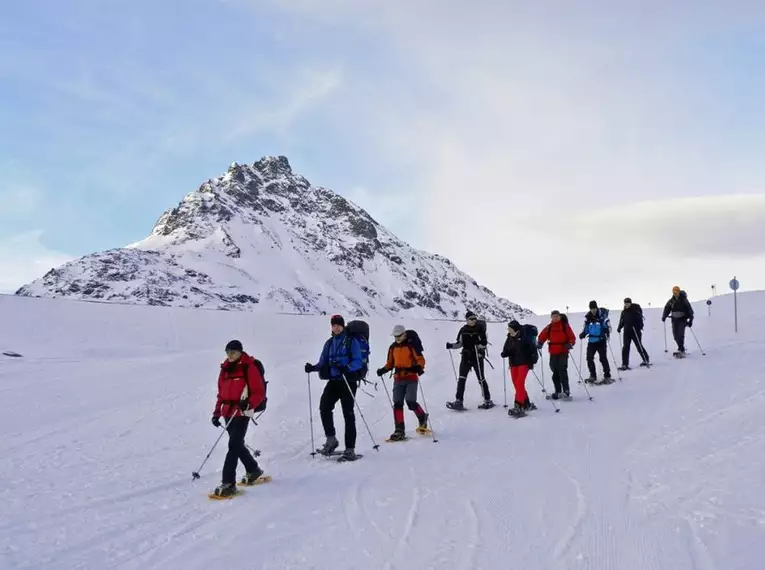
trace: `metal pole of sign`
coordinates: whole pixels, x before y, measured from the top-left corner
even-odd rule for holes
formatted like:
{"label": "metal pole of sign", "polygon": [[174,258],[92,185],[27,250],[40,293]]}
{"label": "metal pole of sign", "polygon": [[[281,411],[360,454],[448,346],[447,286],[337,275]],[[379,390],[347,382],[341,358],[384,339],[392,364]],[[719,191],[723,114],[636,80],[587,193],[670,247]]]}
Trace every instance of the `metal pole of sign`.
{"label": "metal pole of sign", "polygon": [[711,308],[712,302],[711,300],[707,300],[706,305],[707,303],[708,311],[708,316],[712,317],[711,316]]}
{"label": "metal pole of sign", "polygon": [[733,290],[734,296],[734,324],[735,332],[738,333],[737,318],[737,291],[741,285],[738,281],[735,276],[729,283],[730,288]]}

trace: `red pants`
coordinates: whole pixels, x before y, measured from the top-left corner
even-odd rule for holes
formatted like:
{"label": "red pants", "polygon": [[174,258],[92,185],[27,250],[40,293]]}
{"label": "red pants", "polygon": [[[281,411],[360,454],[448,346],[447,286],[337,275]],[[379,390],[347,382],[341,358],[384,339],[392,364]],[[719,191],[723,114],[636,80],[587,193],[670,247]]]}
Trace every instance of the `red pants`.
{"label": "red pants", "polygon": [[510,373],[515,392],[515,402],[523,406],[528,400],[528,395],[525,386],[525,382],[530,368],[526,365],[510,366]]}

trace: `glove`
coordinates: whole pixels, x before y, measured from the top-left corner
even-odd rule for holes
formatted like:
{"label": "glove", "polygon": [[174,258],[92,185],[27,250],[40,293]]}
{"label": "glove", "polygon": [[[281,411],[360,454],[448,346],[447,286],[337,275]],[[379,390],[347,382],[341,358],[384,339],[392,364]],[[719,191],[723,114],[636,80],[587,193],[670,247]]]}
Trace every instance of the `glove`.
{"label": "glove", "polygon": [[211,420],[212,425],[216,427],[220,427],[221,425],[219,416],[213,416]]}
{"label": "glove", "polygon": [[508,353],[503,350],[500,355],[502,359],[503,358],[507,358],[509,356]]}
{"label": "glove", "polygon": [[687,324],[688,327],[691,328],[693,323],[693,319],[688,319]]}
{"label": "glove", "polygon": [[476,345],[476,350],[479,356],[480,357],[484,357],[486,352],[486,346],[484,345]]}
{"label": "glove", "polygon": [[568,343],[567,346],[568,350],[570,350],[574,348],[574,344],[572,343]]}
{"label": "glove", "polygon": [[315,371],[315,369],[314,365],[310,363],[306,363],[304,369],[306,373],[311,373],[311,372]]}
{"label": "glove", "polygon": [[580,332],[579,338],[582,339],[586,338],[586,332],[582,332],[581,334]]}
{"label": "glove", "polygon": [[419,365],[415,365],[410,368],[411,371],[416,373],[416,374],[420,375],[424,373],[424,371],[423,367]]}
{"label": "glove", "polygon": [[661,321],[664,322],[666,321],[666,317],[662,317]]}
{"label": "glove", "polygon": [[537,350],[541,350],[543,348],[543,344],[542,342],[538,342],[537,345]]}
{"label": "glove", "polygon": [[621,333],[622,329],[622,327],[620,326],[618,327],[617,328],[617,334]]}
{"label": "glove", "polygon": [[453,343],[449,342],[447,342],[446,345],[446,349],[450,350],[451,349],[453,348]]}
{"label": "glove", "polygon": [[239,408],[244,412],[250,407],[249,404],[248,400],[240,400],[239,404]]}
{"label": "glove", "polygon": [[378,368],[376,372],[377,376],[380,377],[384,375],[388,370],[384,367],[380,367],[382,368]]}

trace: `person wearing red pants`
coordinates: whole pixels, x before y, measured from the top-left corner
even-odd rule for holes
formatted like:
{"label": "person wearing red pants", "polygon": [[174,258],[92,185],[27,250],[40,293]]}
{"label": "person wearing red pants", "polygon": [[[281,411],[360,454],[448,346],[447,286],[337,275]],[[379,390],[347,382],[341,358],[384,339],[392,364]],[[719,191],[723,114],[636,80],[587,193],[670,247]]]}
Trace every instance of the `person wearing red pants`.
{"label": "person wearing red pants", "polygon": [[536,343],[536,328],[532,325],[521,325],[518,321],[514,320],[508,324],[508,334],[501,354],[502,358],[508,358],[511,379],[515,390],[514,407],[508,411],[509,415],[516,417],[523,417],[529,411],[538,409],[530,400],[525,387],[526,378],[529,372],[538,360],[538,355]]}

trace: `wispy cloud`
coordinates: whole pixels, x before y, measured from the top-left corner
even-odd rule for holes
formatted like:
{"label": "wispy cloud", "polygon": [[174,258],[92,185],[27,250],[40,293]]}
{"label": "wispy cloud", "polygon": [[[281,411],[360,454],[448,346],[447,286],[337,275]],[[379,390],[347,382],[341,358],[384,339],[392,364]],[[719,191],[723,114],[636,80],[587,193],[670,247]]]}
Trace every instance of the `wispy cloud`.
{"label": "wispy cloud", "polygon": [[43,244],[41,240],[44,232],[40,230],[34,230],[0,240],[0,293],[13,293],[21,286],[41,276],[49,270],[73,259],[72,256],[50,249]]}

